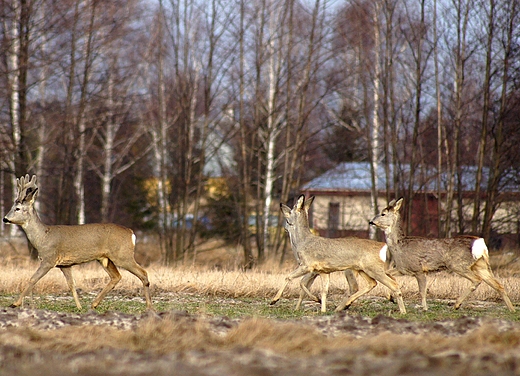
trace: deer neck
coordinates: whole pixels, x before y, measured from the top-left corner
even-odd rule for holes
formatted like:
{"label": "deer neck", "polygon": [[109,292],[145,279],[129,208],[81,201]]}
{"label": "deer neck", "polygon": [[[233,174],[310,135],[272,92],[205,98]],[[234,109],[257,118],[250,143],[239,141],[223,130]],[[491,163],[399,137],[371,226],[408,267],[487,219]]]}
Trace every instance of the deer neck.
{"label": "deer neck", "polygon": [[37,213],[33,207],[30,218],[23,224],[21,226],[25,233],[26,233],[27,237],[33,246],[38,249],[39,248],[39,244],[48,232],[48,227],[42,222]]}
{"label": "deer neck", "polygon": [[387,245],[392,248],[398,246],[398,245],[402,240],[404,236],[404,235],[401,224],[400,225],[400,220],[398,217],[397,219],[393,225],[385,230],[385,236]]}
{"label": "deer neck", "polygon": [[308,222],[308,220],[304,219],[302,219],[298,221],[297,226],[295,226],[295,230],[293,236],[291,236],[291,242],[295,245],[299,243],[304,242],[305,240],[313,235],[310,229]]}

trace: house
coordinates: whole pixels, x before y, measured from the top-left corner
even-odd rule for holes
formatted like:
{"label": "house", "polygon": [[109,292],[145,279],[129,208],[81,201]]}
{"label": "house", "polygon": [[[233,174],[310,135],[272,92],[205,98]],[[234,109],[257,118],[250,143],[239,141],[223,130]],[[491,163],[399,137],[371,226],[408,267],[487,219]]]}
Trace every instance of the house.
{"label": "house", "polygon": [[[371,193],[372,181],[369,162],[344,162],[300,187],[303,194],[316,196],[310,214],[310,224],[323,236],[329,237],[350,236],[369,237],[369,221],[374,215],[371,205]],[[416,169],[413,189],[415,193],[412,208],[412,227],[410,235],[429,236],[438,236],[438,175],[435,168]],[[507,201],[501,204],[494,217],[493,230],[501,234],[512,235],[517,243],[520,226],[520,191],[518,183],[513,173],[513,178],[500,190],[508,195]],[[466,228],[469,229],[473,210],[472,205],[476,178],[476,167],[466,165],[461,172],[461,183],[465,205],[463,206]],[[387,186],[385,166],[380,163],[377,174],[378,211],[387,205],[386,193]],[[396,183],[401,187],[408,187],[409,165],[396,166],[390,165],[388,176],[399,176],[402,180]],[[455,227],[457,221],[457,204],[455,199],[452,212],[454,234],[458,232]],[[445,190],[449,177],[445,174],[441,174],[442,195]],[[488,170],[484,170],[483,175],[482,192],[485,192]],[[390,197],[395,197],[395,192],[390,191]],[[394,168],[399,168],[398,174],[394,174]]]}

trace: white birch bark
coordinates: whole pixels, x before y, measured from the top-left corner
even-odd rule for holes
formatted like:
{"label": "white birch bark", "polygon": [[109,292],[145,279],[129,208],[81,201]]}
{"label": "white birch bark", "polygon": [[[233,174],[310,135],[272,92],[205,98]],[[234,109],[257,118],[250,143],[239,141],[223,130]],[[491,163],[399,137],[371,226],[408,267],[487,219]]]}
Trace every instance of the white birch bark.
{"label": "white birch bark", "polygon": [[106,126],[103,147],[104,158],[103,165],[103,170],[101,178],[102,190],[101,215],[103,223],[108,221],[109,207],[109,202],[111,190],[111,182],[113,178],[112,171],[112,165],[114,142],[116,131],[116,126],[113,119],[114,99],[114,84],[112,75],[109,73],[108,84],[108,90],[106,122]]}
{"label": "white birch bark", "polygon": [[275,43],[275,40],[279,40],[278,36],[280,24],[280,18],[281,12],[280,7],[271,3],[271,6],[275,7],[274,11],[271,13],[269,21],[269,41],[267,45],[267,52],[269,56],[268,65],[268,85],[267,114],[267,129],[265,133],[266,159],[266,167],[264,189],[264,201],[263,214],[264,212],[263,224],[264,230],[263,239],[264,249],[266,249],[270,242],[269,233],[269,221],[273,190],[273,185],[275,180],[276,158],[275,154],[276,140],[280,132],[278,126],[279,120],[275,113],[275,107],[277,83],[280,53],[279,48]]}
{"label": "white birch bark", "polygon": [[[8,64],[8,82],[10,94],[9,100],[12,132],[13,152],[12,158],[9,162],[9,169],[15,173],[11,174],[11,181],[13,189],[13,203],[16,198],[16,173],[16,160],[20,146],[21,138],[20,120],[19,83],[19,75],[18,77],[19,65],[20,42],[19,37],[19,23],[21,15],[21,3],[17,0],[13,0],[14,17],[11,24],[7,28],[5,24],[4,28],[9,31],[11,42],[11,48],[9,49]],[[18,226],[10,226],[10,235],[15,236],[18,230]]]}
{"label": "white birch bark", "polygon": [[84,197],[85,197],[83,180],[84,172],[85,141],[85,120],[83,115],[80,115],[78,126],[79,135],[78,148],[78,156],[76,172],[73,184],[76,195],[77,201],[77,224],[85,224],[85,206]]}
{"label": "white birch bark", "polygon": [[[373,110],[371,136],[371,147],[372,151],[371,155],[372,173],[371,207],[371,213],[375,216],[378,212],[377,202],[378,194],[378,183],[379,179],[378,175],[380,154],[379,145],[379,101],[380,79],[380,67],[379,63],[380,59],[380,33],[378,16],[380,11],[377,1],[374,5],[375,7],[373,15],[374,27],[374,68],[373,91]],[[375,226],[369,226],[369,239],[375,239]]]}
{"label": "white birch bark", "polygon": [[92,3],[88,5],[90,9],[89,22],[89,28],[85,37],[86,41],[84,45],[83,55],[85,60],[84,65],[81,95],[77,117],[77,124],[79,135],[77,155],[76,168],[73,184],[77,200],[77,224],[85,224],[85,203],[84,180],[84,176],[86,152],[86,113],[88,113],[87,88],[90,82],[92,61],[91,51],[92,47],[91,43],[94,36],[94,22],[96,15],[96,4]]}
{"label": "white birch bark", "polygon": [[[166,104],[165,93],[166,91],[164,79],[164,57],[162,52],[159,52],[158,62],[158,100],[159,110],[158,129],[151,126],[152,145],[154,160],[153,174],[157,182],[157,202],[159,211],[158,216],[158,225],[162,232],[170,225],[168,220],[169,214],[167,198],[167,175],[166,171],[167,159],[167,150],[166,146],[167,138],[166,109]],[[163,31],[161,26],[162,20],[158,32],[158,40],[162,37]],[[159,50],[163,47],[159,45]]]}

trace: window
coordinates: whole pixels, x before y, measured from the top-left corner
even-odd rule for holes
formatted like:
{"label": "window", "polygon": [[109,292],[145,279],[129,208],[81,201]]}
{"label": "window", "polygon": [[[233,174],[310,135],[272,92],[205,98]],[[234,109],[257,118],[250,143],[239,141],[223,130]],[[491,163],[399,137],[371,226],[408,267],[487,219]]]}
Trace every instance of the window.
{"label": "window", "polygon": [[335,231],[339,229],[340,211],[340,204],[331,202],[329,203],[328,224],[328,230],[331,231]]}

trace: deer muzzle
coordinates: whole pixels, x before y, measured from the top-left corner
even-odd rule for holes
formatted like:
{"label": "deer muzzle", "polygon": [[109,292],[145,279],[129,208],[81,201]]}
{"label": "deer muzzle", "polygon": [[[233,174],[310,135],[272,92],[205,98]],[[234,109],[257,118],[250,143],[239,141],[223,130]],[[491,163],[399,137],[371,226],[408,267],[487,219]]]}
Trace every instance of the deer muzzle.
{"label": "deer muzzle", "polygon": [[5,223],[11,223],[10,219],[9,221],[5,216],[3,219],[4,224]]}

